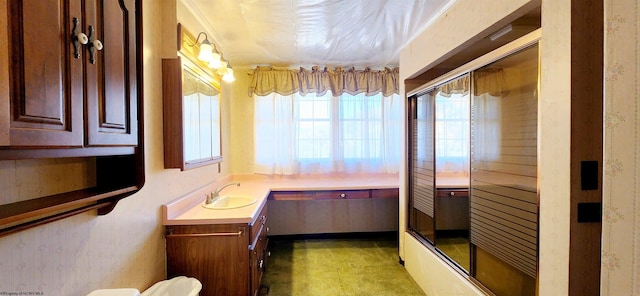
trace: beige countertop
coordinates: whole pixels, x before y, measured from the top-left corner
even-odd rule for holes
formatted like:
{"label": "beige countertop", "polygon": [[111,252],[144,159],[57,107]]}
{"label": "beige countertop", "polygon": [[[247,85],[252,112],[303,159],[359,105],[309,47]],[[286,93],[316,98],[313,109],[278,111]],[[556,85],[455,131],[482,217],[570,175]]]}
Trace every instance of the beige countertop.
{"label": "beige countertop", "polygon": [[[163,224],[168,225],[226,224],[231,223],[252,223],[257,217],[261,208],[266,202],[268,196],[271,191],[331,190],[352,189],[370,189],[399,188],[399,175],[388,174],[338,175],[303,175],[292,177],[253,175],[232,175],[210,184],[174,200],[162,206]],[[257,198],[257,202],[249,206],[233,209],[218,210],[207,209],[202,206],[207,194],[219,187],[232,182],[240,182],[240,187],[231,186],[224,189],[221,194],[249,195]]]}
{"label": "beige countertop", "polygon": [[436,189],[445,188],[449,189],[464,188],[469,188],[470,179],[469,175],[461,173],[443,172],[438,172],[436,175]]}
{"label": "beige countertop", "polygon": [[446,188],[450,189],[459,188],[468,188],[469,186],[469,177],[456,177],[447,176],[443,177],[436,177],[436,188]]}

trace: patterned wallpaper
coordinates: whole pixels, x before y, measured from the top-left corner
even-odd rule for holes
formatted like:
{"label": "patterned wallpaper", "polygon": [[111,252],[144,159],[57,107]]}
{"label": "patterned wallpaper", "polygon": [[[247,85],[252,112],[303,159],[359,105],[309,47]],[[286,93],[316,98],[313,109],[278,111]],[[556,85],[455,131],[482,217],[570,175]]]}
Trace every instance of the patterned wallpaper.
{"label": "patterned wallpaper", "polygon": [[607,0],[605,4],[606,25],[605,30],[605,141],[603,201],[602,273],[601,295],[640,295],[640,63],[640,3],[636,0]]}

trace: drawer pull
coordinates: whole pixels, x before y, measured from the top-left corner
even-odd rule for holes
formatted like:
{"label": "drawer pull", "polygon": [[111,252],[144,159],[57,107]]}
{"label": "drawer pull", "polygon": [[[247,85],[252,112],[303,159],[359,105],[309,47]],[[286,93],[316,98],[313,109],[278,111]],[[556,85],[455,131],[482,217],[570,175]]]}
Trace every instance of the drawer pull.
{"label": "drawer pull", "polygon": [[242,236],[243,234],[243,230],[239,230],[238,232],[229,232],[213,233],[193,234],[170,234],[164,236],[167,238],[175,238],[196,237],[206,237],[227,236]]}
{"label": "drawer pull", "polygon": [[345,193],[341,193],[339,196],[342,198],[347,198],[347,195]]}
{"label": "drawer pull", "polygon": [[455,196],[455,192],[453,191],[451,191],[450,194],[450,196]]}

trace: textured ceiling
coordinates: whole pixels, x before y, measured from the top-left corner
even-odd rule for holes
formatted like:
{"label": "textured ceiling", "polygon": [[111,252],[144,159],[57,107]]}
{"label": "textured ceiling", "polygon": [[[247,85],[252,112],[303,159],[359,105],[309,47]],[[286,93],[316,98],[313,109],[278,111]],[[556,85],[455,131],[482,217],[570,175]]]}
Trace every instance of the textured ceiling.
{"label": "textured ceiling", "polygon": [[317,65],[335,67],[369,67],[376,68],[397,66],[400,49],[456,0],[182,0],[187,9],[200,21],[211,38],[223,51],[226,58],[235,66],[271,65],[288,67]]}

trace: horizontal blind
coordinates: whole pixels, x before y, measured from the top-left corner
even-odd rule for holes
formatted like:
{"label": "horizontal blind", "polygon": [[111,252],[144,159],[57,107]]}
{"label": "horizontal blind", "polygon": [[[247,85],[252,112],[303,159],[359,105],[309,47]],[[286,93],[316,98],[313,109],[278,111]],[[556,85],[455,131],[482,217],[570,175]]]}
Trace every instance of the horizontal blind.
{"label": "horizontal blind", "polygon": [[431,217],[434,217],[434,186],[435,182],[434,141],[434,100],[433,96],[426,94],[416,98],[416,117],[413,121],[412,131],[412,155],[411,194],[413,201],[413,207],[418,210]]}
{"label": "horizontal blind", "polygon": [[495,96],[496,92],[479,94],[474,97],[471,119],[471,151],[470,222],[472,243],[535,279],[537,273],[538,209],[537,180],[537,101],[535,93],[512,89],[501,96]]}

